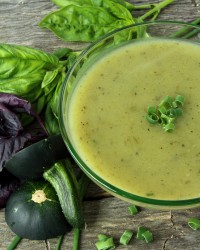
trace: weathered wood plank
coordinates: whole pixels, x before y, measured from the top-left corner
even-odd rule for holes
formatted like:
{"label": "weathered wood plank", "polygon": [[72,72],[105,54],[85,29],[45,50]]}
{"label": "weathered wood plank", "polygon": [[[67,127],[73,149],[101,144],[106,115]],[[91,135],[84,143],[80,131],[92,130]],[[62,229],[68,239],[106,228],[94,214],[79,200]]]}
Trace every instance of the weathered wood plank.
{"label": "weathered wood plank", "polygon": [[[173,249],[181,250],[185,248],[188,250],[195,250],[199,249],[200,242],[199,231],[192,231],[187,224],[189,218],[199,215],[200,209],[185,210],[169,212],[171,211],[165,211],[142,209],[137,215],[133,216],[130,215],[127,209],[129,204],[112,197],[104,199],[84,202],[84,206],[85,218],[87,225],[86,229],[83,231],[81,239],[81,245],[80,249],[85,250],[91,250],[95,249],[95,243],[97,240],[97,234],[102,233],[112,236],[118,249],[130,249],[147,250],[154,250],[161,249],[166,250]],[[14,235],[7,227],[4,221],[4,214],[2,210],[0,213],[0,233],[1,237],[0,244],[0,249],[3,250],[7,247],[11,239]],[[143,241],[136,240],[136,231],[139,226],[144,226],[150,229],[154,235],[154,241],[148,244]],[[23,240],[17,249],[23,250],[28,249],[34,250],[39,249],[45,249],[45,243],[42,241],[35,241]],[[128,247],[124,248],[124,246],[119,246],[119,238],[125,229],[129,229],[134,232],[134,236]],[[73,234],[72,232],[65,236],[63,244],[63,249],[72,249]],[[56,244],[56,240],[54,239],[49,241],[52,249],[55,249]]]}

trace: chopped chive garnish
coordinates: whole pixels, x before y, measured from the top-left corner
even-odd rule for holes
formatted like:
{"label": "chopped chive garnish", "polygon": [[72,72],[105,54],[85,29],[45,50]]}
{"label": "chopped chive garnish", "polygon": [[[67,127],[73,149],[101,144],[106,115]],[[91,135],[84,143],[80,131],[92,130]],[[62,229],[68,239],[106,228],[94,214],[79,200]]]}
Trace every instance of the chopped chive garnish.
{"label": "chopped chive garnish", "polygon": [[175,119],[183,114],[182,107],[184,106],[185,102],[184,97],[180,95],[177,95],[174,100],[170,96],[166,96],[160,103],[157,107],[155,106],[149,106],[147,110],[147,114],[146,118],[149,123],[154,124],[158,123],[158,124],[162,125],[163,128],[165,132],[169,132],[174,130],[175,126],[174,123]]}
{"label": "chopped chive garnish", "polygon": [[128,209],[131,215],[134,215],[138,213],[138,208],[134,205],[132,205],[128,207]]}
{"label": "chopped chive garnish", "polygon": [[146,230],[142,235],[144,239],[146,242],[147,243],[151,242],[152,240],[153,242],[153,236],[152,232],[151,232],[148,230]]}
{"label": "chopped chive garnish", "polygon": [[137,234],[136,238],[140,240],[144,240],[148,243],[152,241],[153,241],[153,235],[147,228],[143,227],[138,227]]}
{"label": "chopped chive garnish", "polygon": [[144,227],[138,227],[136,238],[139,240],[144,240],[144,238],[143,233],[148,230]]}
{"label": "chopped chive garnish", "polygon": [[100,241],[104,241],[109,238],[107,235],[103,234],[99,234],[98,237],[99,242]]}
{"label": "chopped chive garnish", "polygon": [[98,235],[99,242],[98,240],[95,244],[97,249],[100,250],[110,250],[115,249],[115,247],[114,242],[112,237],[109,237],[105,235],[101,234]]}
{"label": "chopped chive garnish", "polygon": [[133,235],[133,232],[129,230],[125,230],[121,237],[120,238],[120,243],[124,245],[128,245],[128,244],[130,241]]}
{"label": "chopped chive garnish", "polygon": [[188,222],[188,224],[193,230],[197,230],[200,229],[200,220],[195,218],[190,218]]}

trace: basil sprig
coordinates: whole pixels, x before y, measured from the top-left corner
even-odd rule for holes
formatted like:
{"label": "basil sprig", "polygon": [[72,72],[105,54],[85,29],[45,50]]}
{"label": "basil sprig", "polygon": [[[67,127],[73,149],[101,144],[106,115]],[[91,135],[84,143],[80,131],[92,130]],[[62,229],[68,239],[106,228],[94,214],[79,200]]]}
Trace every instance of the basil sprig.
{"label": "basil sprig", "polygon": [[[75,52],[67,48],[61,49],[53,54],[47,53],[43,51],[29,47],[19,45],[3,44],[0,44],[0,93],[4,93],[13,94],[30,102],[35,112],[38,114],[44,113],[44,122],[49,134],[59,134],[58,117],[58,100],[61,86],[67,72],[80,52]],[[24,124],[30,123],[30,117],[25,117]]]}
{"label": "basil sprig", "polygon": [[[173,0],[164,0],[158,3],[138,5],[134,5],[123,0],[52,0],[56,5],[60,7],[59,9],[50,13],[46,16],[38,23],[41,28],[46,28],[53,32],[57,36],[65,41],[93,42],[99,39],[103,36],[110,32],[122,27],[136,23],[141,22],[147,19],[151,19],[152,20],[156,19],[161,9],[162,9],[173,2]],[[126,40],[132,38],[138,38],[138,33],[136,28],[135,31],[136,32],[130,31],[123,33],[124,39]],[[132,13],[133,10],[140,10],[143,9],[147,9],[147,12],[143,15],[138,17],[134,17]],[[119,40],[123,40],[120,37]],[[146,33],[141,33],[144,35]]]}

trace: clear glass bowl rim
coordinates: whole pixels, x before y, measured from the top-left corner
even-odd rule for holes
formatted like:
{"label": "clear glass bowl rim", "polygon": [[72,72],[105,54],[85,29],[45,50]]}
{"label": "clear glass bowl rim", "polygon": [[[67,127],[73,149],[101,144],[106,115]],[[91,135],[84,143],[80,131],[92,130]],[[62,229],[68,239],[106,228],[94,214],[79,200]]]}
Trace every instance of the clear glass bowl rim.
{"label": "clear glass bowl rim", "polygon": [[180,21],[168,20],[160,20],[158,21],[151,21],[134,24],[122,27],[111,32],[107,34],[100,39],[88,45],[78,57],[72,66],[68,71],[64,80],[59,99],[59,122],[61,134],[66,145],[70,153],[78,165],[89,177],[92,180],[100,186],[104,188],[117,196],[133,202],[140,203],[145,205],[168,208],[177,208],[194,207],[200,205],[200,197],[190,199],[182,200],[167,200],[153,199],[148,197],[144,197],[133,194],[118,188],[109,183],[93,172],[82,160],[77,153],[69,139],[67,132],[64,125],[63,112],[62,113],[63,107],[63,103],[65,96],[66,87],[68,83],[68,80],[77,66],[85,55],[86,55],[96,46],[104,40],[105,40],[117,33],[124,30],[139,26],[168,25],[179,25],[183,27],[188,27],[198,29],[200,33],[200,26],[190,23]]}

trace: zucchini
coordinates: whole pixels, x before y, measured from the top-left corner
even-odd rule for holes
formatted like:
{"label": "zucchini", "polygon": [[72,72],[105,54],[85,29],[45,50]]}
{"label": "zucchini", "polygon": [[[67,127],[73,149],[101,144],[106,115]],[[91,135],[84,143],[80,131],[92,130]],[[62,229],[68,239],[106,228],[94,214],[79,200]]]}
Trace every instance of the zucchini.
{"label": "zucchini", "polygon": [[75,228],[83,228],[84,224],[83,208],[79,191],[78,183],[73,170],[71,163],[67,158],[66,160],[55,163],[53,167],[48,170],[44,172],[43,177],[48,181],[49,181],[56,191],[57,194],[59,199],[62,210],[69,224]]}
{"label": "zucchini", "polygon": [[61,135],[54,135],[33,144],[21,150],[17,153],[9,160],[6,162],[5,167],[7,170],[17,177],[21,179],[40,179],[45,171],[51,167],[54,163],[61,159],[65,158],[69,156],[69,154]]}
{"label": "zucchini", "polygon": [[71,227],[65,218],[63,213],[56,193],[54,189],[49,182],[42,180],[44,181],[29,181],[25,183],[14,193],[10,197],[6,205],[5,212],[5,219],[8,225],[13,232],[22,238],[33,240],[44,240],[56,237],[64,234],[71,229]]}

